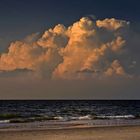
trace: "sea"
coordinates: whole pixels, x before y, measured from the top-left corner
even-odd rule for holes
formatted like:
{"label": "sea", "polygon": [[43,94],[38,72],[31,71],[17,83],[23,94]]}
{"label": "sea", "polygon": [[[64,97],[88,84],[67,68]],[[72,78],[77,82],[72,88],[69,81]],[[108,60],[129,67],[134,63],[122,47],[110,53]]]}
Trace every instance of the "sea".
{"label": "sea", "polygon": [[0,100],[0,131],[9,129],[10,130],[22,130],[45,129],[60,129],[88,127],[92,127],[113,126],[117,126],[124,125],[122,126],[133,125],[140,125],[140,100]]}

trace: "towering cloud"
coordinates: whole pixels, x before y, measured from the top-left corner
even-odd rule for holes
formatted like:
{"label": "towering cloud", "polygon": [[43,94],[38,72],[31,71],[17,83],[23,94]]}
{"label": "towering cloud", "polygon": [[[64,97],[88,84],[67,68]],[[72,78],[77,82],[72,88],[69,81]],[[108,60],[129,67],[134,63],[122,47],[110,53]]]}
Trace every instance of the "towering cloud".
{"label": "towering cloud", "polygon": [[88,17],[84,17],[69,27],[65,27],[64,25],[60,24],[56,25],[53,29],[50,29],[44,32],[42,36],[38,33],[30,35],[23,41],[18,41],[11,43],[8,49],[8,52],[0,54],[0,72],[15,71],[18,69],[25,69],[30,70],[40,76],[53,78],[54,79],[60,78],[61,79],[76,79],[87,78],[90,74],[90,78],[106,76],[111,76],[115,75],[120,76],[127,76],[127,69],[124,65],[125,61],[121,62],[121,57],[125,51],[126,41],[124,37],[123,32],[118,29],[126,30],[129,24],[127,21],[114,19],[115,18],[94,21]]}

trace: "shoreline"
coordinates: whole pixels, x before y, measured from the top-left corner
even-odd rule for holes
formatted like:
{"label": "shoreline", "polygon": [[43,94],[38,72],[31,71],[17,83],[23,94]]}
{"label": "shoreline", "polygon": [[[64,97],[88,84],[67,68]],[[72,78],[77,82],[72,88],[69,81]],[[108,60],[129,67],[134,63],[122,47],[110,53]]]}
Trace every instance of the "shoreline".
{"label": "shoreline", "polygon": [[125,127],[123,128],[128,127],[140,127],[140,124],[134,124],[136,125],[132,124],[134,125],[126,124],[127,125],[122,124],[124,125],[97,125],[93,126],[83,125],[78,125],[67,127],[63,127],[49,128],[48,127],[44,128],[2,128],[1,127],[0,132],[9,131],[13,131],[11,132],[16,131],[47,131],[45,130],[50,131],[48,130],[52,131],[50,130],[57,130],[55,131],[60,130],[65,130],[80,129],[91,129],[96,128],[94,129],[103,128],[112,128],[116,127],[114,128],[121,127]]}
{"label": "shoreline", "polygon": [[99,140],[133,140],[139,140],[140,138],[140,126],[111,126],[107,127],[98,127],[82,128],[78,128],[60,129],[55,129],[31,130],[13,131],[0,131],[0,139],[3,140],[33,140],[31,139],[36,140],[64,140],[62,139],[69,140],[94,140],[92,139]]}
{"label": "shoreline", "polygon": [[114,125],[110,126],[112,125],[106,126],[107,125],[103,125],[101,126],[81,126],[69,127],[55,128],[36,128],[30,129],[32,128],[26,129],[16,129],[18,128],[14,129],[6,129],[8,128],[4,129],[0,129],[0,133],[5,132],[22,132],[26,131],[24,132],[29,131],[27,132],[36,131],[64,131],[75,130],[90,129],[103,129],[118,128],[130,128],[131,126],[131,128],[135,127],[133,128],[137,127],[140,128],[140,125],[116,125],[116,126]]}
{"label": "shoreline", "polygon": [[0,124],[0,132],[3,131],[20,131],[29,130],[27,131],[34,130],[53,130],[74,129],[91,128],[99,128],[116,127],[139,126],[140,126],[140,119],[136,120],[88,120],[70,121],[50,121],[38,122],[21,123],[6,123]]}

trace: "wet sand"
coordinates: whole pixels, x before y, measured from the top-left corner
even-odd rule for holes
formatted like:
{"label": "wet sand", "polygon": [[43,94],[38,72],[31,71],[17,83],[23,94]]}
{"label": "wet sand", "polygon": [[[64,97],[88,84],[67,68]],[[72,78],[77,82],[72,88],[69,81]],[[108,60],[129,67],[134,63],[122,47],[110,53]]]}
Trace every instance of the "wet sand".
{"label": "wet sand", "polygon": [[113,127],[106,127],[88,128],[79,128],[55,130],[34,130],[14,131],[8,130],[0,131],[0,140],[140,140],[140,126],[115,126],[117,127],[111,126]]}

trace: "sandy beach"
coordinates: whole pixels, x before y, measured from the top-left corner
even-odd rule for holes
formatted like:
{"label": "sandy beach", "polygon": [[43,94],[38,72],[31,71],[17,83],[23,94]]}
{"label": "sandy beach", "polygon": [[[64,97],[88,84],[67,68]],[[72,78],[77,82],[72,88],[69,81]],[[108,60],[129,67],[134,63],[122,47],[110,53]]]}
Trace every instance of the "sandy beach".
{"label": "sandy beach", "polygon": [[110,127],[106,127],[88,128],[76,128],[70,129],[44,130],[34,130],[14,131],[4,130],[6,131],[0,131],[0,140],[140,140],[140,126],[119,126],[115,127],[114,126]]}

